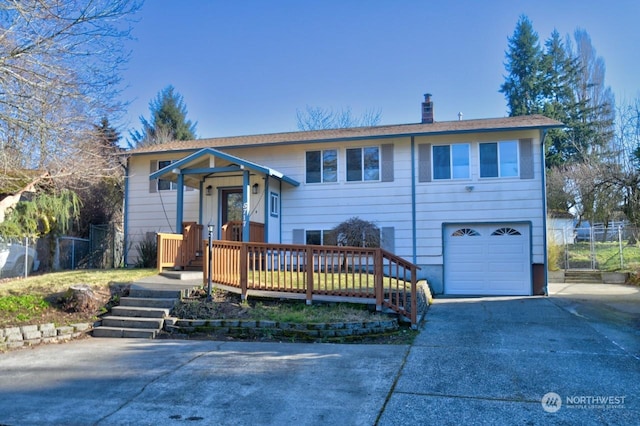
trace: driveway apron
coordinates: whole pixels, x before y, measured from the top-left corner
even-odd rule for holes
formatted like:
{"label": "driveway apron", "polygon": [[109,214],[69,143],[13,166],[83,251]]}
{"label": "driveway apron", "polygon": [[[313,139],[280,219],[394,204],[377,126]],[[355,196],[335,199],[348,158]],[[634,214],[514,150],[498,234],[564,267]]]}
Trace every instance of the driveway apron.
{"label": "driveway apron", "polygon": [[440,298],[435,300],[419,335],[410,350],[407,360],[379,421],[379,425],[434,424],[458,425],[463,424],[540,424],[640,424],[640,355],[637,351],[640,334],[638,325],[628,324],[624,333],[626,345],[619,344],[610,332],[615,327],[599,317],[582,315],[583,306],[570,296],[552,297]]}

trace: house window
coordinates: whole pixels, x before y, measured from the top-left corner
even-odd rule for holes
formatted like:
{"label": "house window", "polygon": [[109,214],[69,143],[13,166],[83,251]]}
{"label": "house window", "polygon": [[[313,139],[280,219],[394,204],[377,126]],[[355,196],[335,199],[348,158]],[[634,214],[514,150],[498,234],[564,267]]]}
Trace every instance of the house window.
{"label": "house window", "polygon": [[366,147],[362,148],[346,149],[347,181],[380,181],[380,151],[378,147]]}
{"label": "house window", "polygon": [[457,144],[455,145],[441,145],[433,146],[433,176],[434,180],[451,179],[469,179],[469,144]]}
{"label": "house window", "polygon": [[501,141],[503,142],[480,143],[480,178],[491,177],[516,177],[519,175],[518,164],[518,141]]}
{"label": "house window", "polygon": [[279,194],[272,192],[270,194],[270,202],[269,206],[270,212],[270,216],[274,217],[278,217],[279,215]]}
{"label": "house window", "polygon": [[[157,179],[157,187],[158,191],[175,190],[177,189],[177,184],[168,180],[162,179]],[[162,169],[170,165],[174,160],[159,160],[158,163],[158,170]]]}
{"label": "house window", "polygon": [[309,183],[332,182],[337,182],[337,150],[331,149],[332,150],[312,151],[306,152],[306,182]]}
{"label": "house window", "polygon": [[336,245],[336,241],[335,234],[332,230],[306,230],[306,245]]}

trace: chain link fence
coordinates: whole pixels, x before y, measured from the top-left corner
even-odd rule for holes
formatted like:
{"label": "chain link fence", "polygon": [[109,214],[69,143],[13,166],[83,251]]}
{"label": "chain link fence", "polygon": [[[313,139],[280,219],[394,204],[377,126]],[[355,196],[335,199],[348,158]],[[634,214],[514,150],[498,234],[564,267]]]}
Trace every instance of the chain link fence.
{"label": "chain link fence", "polygon": [[639,228],[629,226],[624,223],[612,223],[606,226],[602,224],[584,224],[579,227],[567,226],[560,228],[550,228],[548,232],[549,260],[550,268],[569,269],[585,269],[607,271],[634,271],[640,268],[640,248],[638,244]]}
{"label": "chain link fence", "polygon": [[63,270],[84,268],[101,269],[119,268],[123,265],[124,243],[124,234],[118,230],[113,224],[107,224],[103,225],[91,225],[90,230],[90,235],[89,239],[65,236],[57,238],[56,245],[55,256],[53,266],[54,270]]}

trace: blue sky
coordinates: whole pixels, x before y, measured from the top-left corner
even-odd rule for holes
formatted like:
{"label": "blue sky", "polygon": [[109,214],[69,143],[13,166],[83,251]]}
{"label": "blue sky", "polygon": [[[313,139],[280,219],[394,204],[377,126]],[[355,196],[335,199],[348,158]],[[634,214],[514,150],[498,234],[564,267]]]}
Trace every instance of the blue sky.
{"label": "blue sky", "polygon": [[606,83],[611,86],[618,100],[640,97],[640,31],[637,26],[640,15],[640,2],[636,0],[597,1],[589,0],[488,1],[346,0],[211,0],[147,0],[133,27],[134,40],[127,44],[132,54],[124,78],[123,100],[130,102],[126,119],[121,123],[124,135],[140,127],[139,116],[149,117],[148,103],[160,90],[171,83],[184,98],[190,119],[197,122],[198,138],[296,131],[296,111],[308,105],[336,109],[349,107],[356,116],[367,110],[381,110],[383,124],[420,122],[420,106],[424,93],[432,93],[436,121],[456,120],[460,111],[464,119],[501,117],[507,114],[504,96],[497,91],[504,80],[504,54],[520,14],[528,15],[543,44],[555,27],[564,37],[579,27],[587,30],[598,53],[606,62]]}

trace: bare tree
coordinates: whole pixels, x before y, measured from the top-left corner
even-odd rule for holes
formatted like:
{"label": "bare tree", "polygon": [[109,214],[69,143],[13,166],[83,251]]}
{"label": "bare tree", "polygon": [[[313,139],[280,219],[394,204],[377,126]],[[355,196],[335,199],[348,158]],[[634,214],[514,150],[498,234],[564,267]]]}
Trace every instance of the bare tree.
{"label": "bare tree", "polygon": [[323,108],[321,107],[312,107],[307,105],[304,111],[296,110],[297,125],[298,129],[303,131],[329,129],[360,127],[365,127],[378,125],[381,119],[381,110],[367,110],[359,117],[354,116],[349,107],[337,110]]}
{"label": "bare tree", "polygon": [[[0,145],[2,149],[1,166],[3,170],[20,169],[45,169],[52,178],[84,183],[95,177],[109,174],[108,162],[103,161],[104,153],[95,142],[97,132],[94,124],[104,116],[116,117],[123,112],[123,105],[118,99],[121,69],[127,58],[122,42],[130,35],[130,17],[141,6],[137,0],[5,0],[0,7]],[[83,179],[72,179],[80,175]]]}
{"label": "bare tree", "polygon": [[[121,70],[128,56],[122,44],[130,35],[131,16],[140,6],[139,0],[4,0],[0,6],[0,177],[16,176],[19,181],[29,177],[37,170],[37,175],[45,174],[54,184],[47,187],[60,194],[63,188],[76,189],[87,186],[103,177],[112,175],[120,166],[117,162],[107,159],[113,152],[107,153],[99,142],[101,135],[95,124],[103,117],[119,118],[125,107],[118,99]],[[3,208],[3,213],[17,206],[20,197],[12,196]]]}

